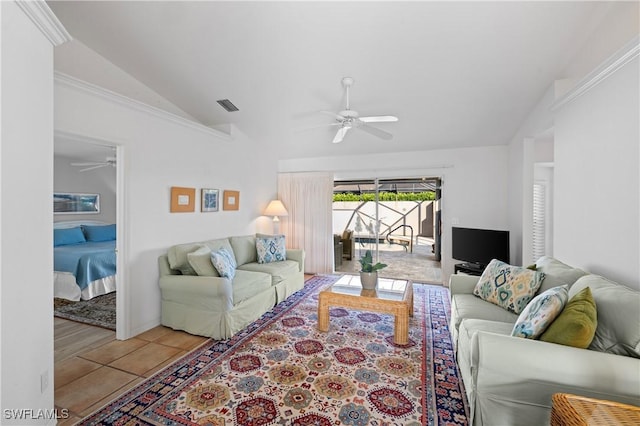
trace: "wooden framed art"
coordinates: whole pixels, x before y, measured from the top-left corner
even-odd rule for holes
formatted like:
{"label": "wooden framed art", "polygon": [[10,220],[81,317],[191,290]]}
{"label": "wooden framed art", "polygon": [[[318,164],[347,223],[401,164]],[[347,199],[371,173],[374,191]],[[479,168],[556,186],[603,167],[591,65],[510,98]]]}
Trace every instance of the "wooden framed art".
{"label": "wooden framed art", "polygon": [[203,188],[201,191],[201,212],[215,212],[219,210],[219,189],[207,189]]}
{"label": "wooden framed art", "polygon": [[223,210],[239,210],[239,191],[224,190],[223,195]]}
{"label": "wooden framed art", "polygon": [[195,188],[171,187],[171,205],[170,212],[195,212],[195,195],[196,191]]}

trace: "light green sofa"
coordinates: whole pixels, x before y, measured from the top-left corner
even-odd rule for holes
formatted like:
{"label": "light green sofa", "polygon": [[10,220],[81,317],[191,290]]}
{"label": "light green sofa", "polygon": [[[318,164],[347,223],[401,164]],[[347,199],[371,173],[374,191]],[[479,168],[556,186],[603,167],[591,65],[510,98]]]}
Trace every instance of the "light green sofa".
{"label": "light green sofa", "polygon": [[538,270],[547,274],[538,293],[562,284],[569,284],[569,299],[586,287],[590,287],[596,305],[598,320],[595,338],[588,349],[584,349],[510,336],[518,315],[474,296],[473,291],[479,276],[452,275],[450,279],[451,309],[451,331],[456,349],[456,357],[463,380],[471,414],[470,425],[549,425],[553,393],[570,393],[640,406],[640,292],[570,266],[550,257],[543,257],[536,264]]}
{"label": "light green sofa", "polygon": [[[170,248],[167,253],[159,256],[159,284],[161,291],[161,323],[166,326],[193,334],[220,339],[229,338],[304,286],[304,251],[297,249],[287,249],[285,261],[257,264],[256,235],[247,235],[176,245]],[[219,276],[210,259],[210,252],[223,247],[232,253],[238,266],[233,280]]]}

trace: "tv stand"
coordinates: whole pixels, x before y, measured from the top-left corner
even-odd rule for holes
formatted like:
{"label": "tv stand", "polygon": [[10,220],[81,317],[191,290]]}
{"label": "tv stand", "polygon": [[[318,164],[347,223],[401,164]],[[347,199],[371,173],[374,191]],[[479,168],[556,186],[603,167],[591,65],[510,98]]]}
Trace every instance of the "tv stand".
{"label": "tv stand", "polygon": [[469,275],[480,276],[484,270],[486,266],[484,265],[472,263],[460,263],[454,265],[454,273],[458,274],[458,272]]}

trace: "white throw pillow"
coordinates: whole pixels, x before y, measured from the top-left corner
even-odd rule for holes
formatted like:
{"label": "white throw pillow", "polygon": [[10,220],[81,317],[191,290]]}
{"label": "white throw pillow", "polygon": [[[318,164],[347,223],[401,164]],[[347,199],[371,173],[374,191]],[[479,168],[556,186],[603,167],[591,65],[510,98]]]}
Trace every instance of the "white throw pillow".
{"label": "white throw pillow", "polygon": [[562,311],[568,300],[568,285],[563,285],[546,290],[537,296],[527,305],[519,316],[515,324],[511,335],[517,337],[521,337],[529,339],[536,339],[543,334],[548,327],[558,316]]}
{"label": "white throw pillow", "polygon": [[226,278],[233,279],[235,276],[236,269],[236,265],[235,260],[229,251],[224,248],[220,248],[219,250],[211,252],[211,261],[213,265],[221,276]]}

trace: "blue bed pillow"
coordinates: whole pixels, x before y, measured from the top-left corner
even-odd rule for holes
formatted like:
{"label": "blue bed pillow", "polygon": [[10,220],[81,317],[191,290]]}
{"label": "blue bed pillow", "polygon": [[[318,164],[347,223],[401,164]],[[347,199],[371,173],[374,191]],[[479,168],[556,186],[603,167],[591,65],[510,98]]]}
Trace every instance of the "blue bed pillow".
{"label": "blue bed pillow", "polygon": [[116,240],[116,227],[115,223],[110,225],[83,225],[82,228],[86,237],[86,240],[92,242],[98,242]]}
{"label": "blue bed pillow", "polygon": [[82,243],[86,242],[85,236],[82,231],[80,227],[73,227],[75,228],[55,229],[53,234],[54,242],[54,246],[59,246],[75,244]]}

